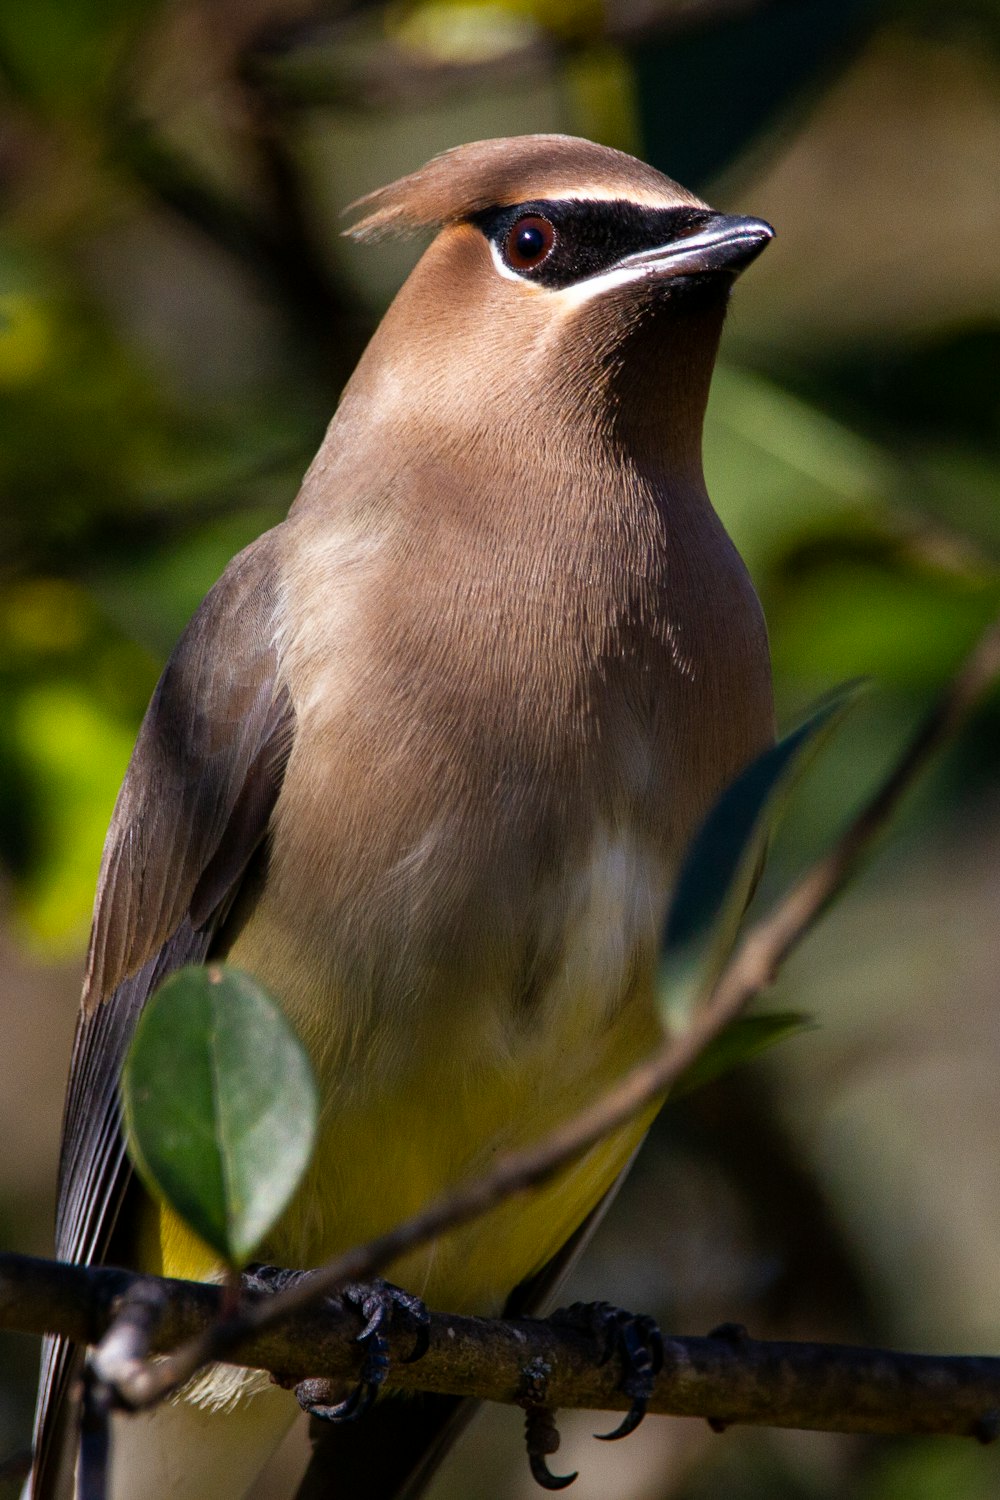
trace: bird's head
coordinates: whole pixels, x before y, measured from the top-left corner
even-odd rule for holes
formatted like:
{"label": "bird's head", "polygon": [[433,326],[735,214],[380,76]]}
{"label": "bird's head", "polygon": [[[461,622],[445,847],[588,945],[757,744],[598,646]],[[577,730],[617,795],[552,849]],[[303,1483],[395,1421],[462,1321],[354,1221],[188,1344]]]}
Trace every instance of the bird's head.
{"label": "bird's head", "polygon": [[359,370],[366,398],[418,407],[464,440],[502,419],[506,431],[530,442],[569,423],[623,436],[631,446],[668,447],[673,464],[697,460],[703,411],[725,309],[734,278],[763,248],[774,233],[763,220],[719,214],[674,182],[635,158],[581,139],[554,134],[475,142],[446,152],[416,172],[359,200],[364,215],[349,233],[365,241],[433,226],[439,230],[388,313]]}

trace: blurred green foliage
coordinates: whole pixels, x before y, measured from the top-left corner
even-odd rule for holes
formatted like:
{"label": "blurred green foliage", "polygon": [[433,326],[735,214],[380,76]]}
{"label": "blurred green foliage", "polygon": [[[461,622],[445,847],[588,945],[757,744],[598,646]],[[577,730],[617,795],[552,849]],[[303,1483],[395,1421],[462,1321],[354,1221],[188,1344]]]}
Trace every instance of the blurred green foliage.
{"label": "blurred green foliage", "polygon": [[[709,488],[756,578],[770,622],[782,723],[841,679],[870,674],[876,688],[801,792],[772,860],[781,880],[841,821],[1000,601],[998,480],[1000,313],[995,182],[983,180],[1000,81],[1000,12],[994,0],[770,0],[601,6],[594,0],[411,0],[386,6],[283,0],[44,0],[0,7],[0,852],[21,945],[50,960],[83,947],[101,842],[132,739],[166,651],[231,554],[285,512],[353,363],[410,250],[356,250],[340,241],[337,214],[347,201],[464,138],[564,128],[635,150],[719,203],[774,214],[780,238],[739,289],[705,428]],[[986,1495],[996,1462],[966,1448],[864,1448],[851,1484],[862,1500]],[[910,809],[907,837],[992,804],[1000,710],[994,698]],[[763,1440],[721,1484],[729,1496],[845,1493]],[[821,1191],[788,1157],[784,1169],[818,1223]],[[714,1465],[675,1493],[720,1493]],[[919,161],[914,119],[930,120]],[[861,1277],[842,1260],[829,1282]]]}

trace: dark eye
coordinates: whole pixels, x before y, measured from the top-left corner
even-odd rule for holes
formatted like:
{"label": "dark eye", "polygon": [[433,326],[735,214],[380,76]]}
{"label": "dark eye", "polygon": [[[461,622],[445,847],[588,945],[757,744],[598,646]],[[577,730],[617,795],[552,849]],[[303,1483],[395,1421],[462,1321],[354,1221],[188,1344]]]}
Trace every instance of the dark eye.
{"label": "dark eye", "polygon": [[550,222],[539,215],[527,215],[518,219],[509,229],[504,242],[504,255],[509,265],[516,270],[533,269],[542,263],[552,250],[555,242],[555,230]]}

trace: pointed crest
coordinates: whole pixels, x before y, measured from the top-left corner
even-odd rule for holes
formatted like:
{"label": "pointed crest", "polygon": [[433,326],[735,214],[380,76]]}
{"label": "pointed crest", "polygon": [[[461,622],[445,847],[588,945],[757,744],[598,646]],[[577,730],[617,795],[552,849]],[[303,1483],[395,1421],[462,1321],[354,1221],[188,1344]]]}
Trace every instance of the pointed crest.
{"label": "pointed crest", "polygon": [[457,221],[487,208],[547,197],[625,198],[659,207],[703,206],[700,200],[648,165],[627,154],[576,137],[554,134],[541,134],[479,141],[453,148],[437,156],[420,169],[355,201],[346,211],[366,210],[364,216],[346,233],[358,240],[369,241]]}

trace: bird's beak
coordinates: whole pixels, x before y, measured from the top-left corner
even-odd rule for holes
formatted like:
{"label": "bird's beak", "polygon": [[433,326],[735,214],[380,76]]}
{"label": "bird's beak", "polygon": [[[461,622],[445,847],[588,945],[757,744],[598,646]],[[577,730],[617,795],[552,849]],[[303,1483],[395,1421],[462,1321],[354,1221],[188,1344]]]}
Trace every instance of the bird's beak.
{"label": "bird's beak", "polygon": [[622,259],[619,268],[638,271],[646,270],[652,275],[670,277],[724,271],[737,275],[758,256],[774,235],[774,230],[767,222],[757,218],[711,214],[694,233],[661,246],[643,250]]}

